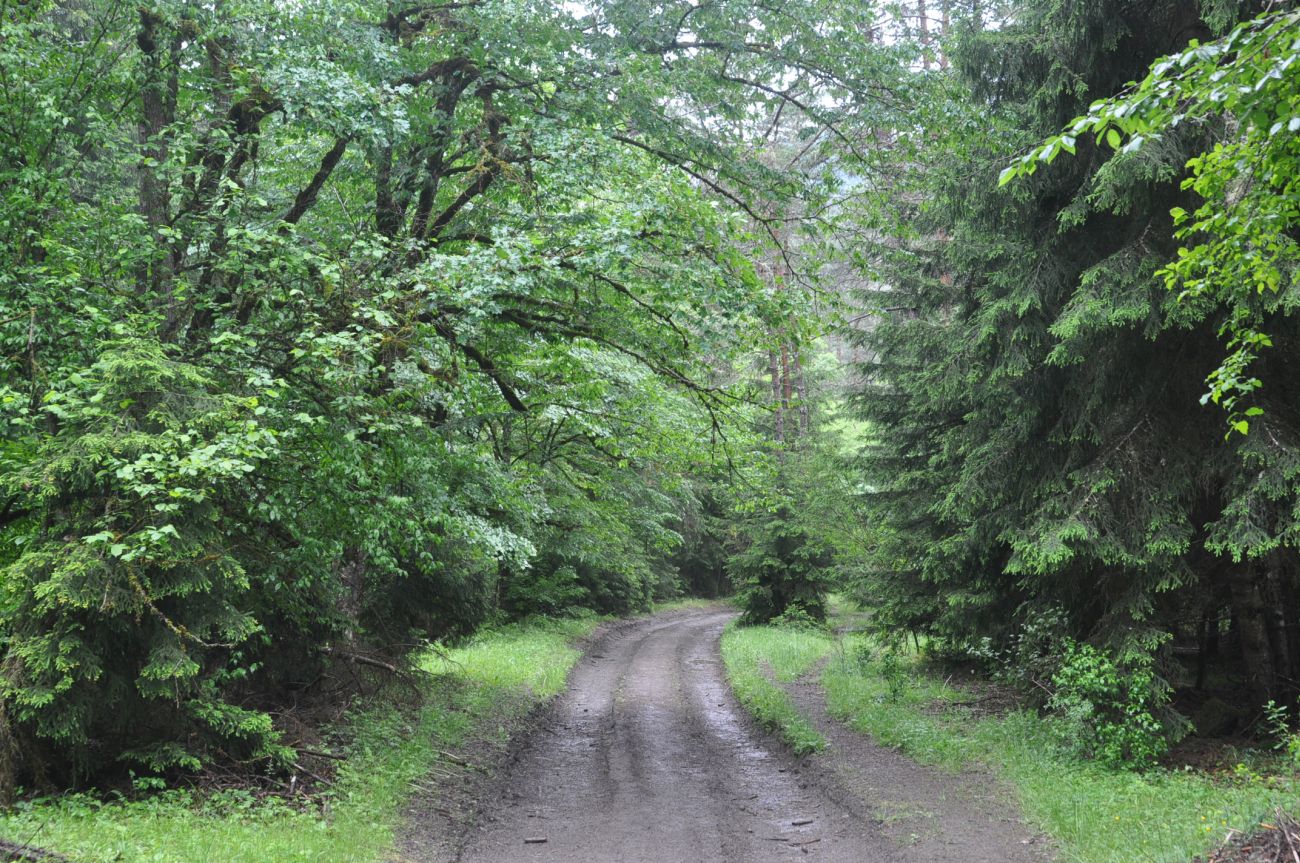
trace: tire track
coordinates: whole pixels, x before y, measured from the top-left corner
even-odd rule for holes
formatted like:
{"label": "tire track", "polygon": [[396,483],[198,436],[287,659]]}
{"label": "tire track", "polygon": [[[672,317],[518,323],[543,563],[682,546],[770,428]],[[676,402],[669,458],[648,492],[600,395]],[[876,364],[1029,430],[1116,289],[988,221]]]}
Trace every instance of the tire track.
{"label": "tire track", "polygon": [[875,826],[840,807],[801,777],[798,762],[754,733],[727,689],[717,641],[732,612],[705,610],[674,614],[619,628],[596,642],[571,675],[569,688],[557,699],[548,720],[523,749],[477,829],[456,860],[471,863],[760,863],[812,858],[838,863],[893,863],[893,846]]}

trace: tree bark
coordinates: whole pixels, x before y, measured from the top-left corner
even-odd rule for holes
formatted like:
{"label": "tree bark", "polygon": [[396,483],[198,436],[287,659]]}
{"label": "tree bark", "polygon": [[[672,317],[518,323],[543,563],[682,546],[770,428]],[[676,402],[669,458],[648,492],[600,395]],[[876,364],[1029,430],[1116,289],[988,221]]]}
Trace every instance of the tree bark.
{"label": "tree bark", "polygon": [[393,151],[390,145],[384,144],[377,153],[376,176],[375,224],[378,232],[383,236],[390,239],[396,237],[402,226],[403,217],[393,193]]}
{"label": "tree bark", "polygon": [[[143,56],[144,79],[140,94],[140,114],[137,124],[138,143],[142,160],[138,170],[139,208],[141,215],[151,230],[151,242],[162,245],[157,230],[169,222],[167,185],[161,173],[169,153],[165,133],[172,121],[175,108],[175,82],[170,83],[165,79],[163,55],[159,42],[162,17],[142,7],[139,11],[140,22],[136,43]],[[164,274],[169,263],[165,255],[155,262],[152,271],[141,272],[140,285],[142,290],[158,290],[165,280]]]}
{"label": "tree bark", "polygon": [[1295,678],[1293,656],[1288,635],[1288,624],[1282,586],[1284,561],[1282,554],[1276,553],[1269,556],[1259,585],[1263,601],[1265,629],[1268,637],[1275,679],[1278,684],[1293,686]]}
{"label": "tree bark", "polygon": [[1290,662],[1290,679],[1286,681],[1287,688],[1293,695],[1300,694],[1300,594],[1297,590],[1295,575],[1296,556],[1288,553],[1289,568],[1284,570],[1281,584],[1282,606],[1286,630],[1286,641]]}
{"label": "tree bark", "polygon": [[336,608],[345,623],[344,636],[346,642],[354,643],[356,639],[363,599],[368,556],[365,550],[356,546],[348,546],[344,551],[337,568],[340,592]]}
{"label": "tree bark", "polygon": [[774,436],[777,442],[784,442],[785,437],[784,420],[781,399],[781,374],[776,350],[769,350],[769,370],[772,386],[774,413]]}
{"label": "tree bark", "polygon": [[[783,414],[788,414],[791,406],[793,392],[792,388],[789,344],[782,338],[780,353],[781,389],[780,396],[780,408]],[[795,429],[797,437],[797,424]]]}
{"label": "tree bark", "polygon": [[799,422],[799,433],[801,437],[810,434],[811,424],[807,384],[802,361],[802,352],[797,350],[793,353],[794,377],[794,383]]}
{"label": "tree bark", "polygon": [[923,66],[925,70],[930,70],[932,64],[929,54],[930,40],[929,36],[928,15],[927,5],[925,0],[918,0],[917,5],[917,15],[921,46],[923,50],[922,57]]}
{"label": "tree bark", "polygon": [[951,23],[951,0],[942,0],[941,7],[942,12],[941,27],[941,42],[940,65],[941,69],[947,69],[949,65],[949,61],[946,52],[943,48],[946,43]]}
{"label": "tree bark", "polygon": [[1237,626],[1243,664],[1252,698],[1261,704],[1270,699],[1276,690],[1276,674],[1265,619],[1266,611],[1257,580],[1254,565],[1237,564],[1229,566],[1226,573]]}
{"label": "tree bark", "polygon": [[1207,670],[1209,647],[1209,634],[1211,618],[1211,611],[1207,609],[1202,612],[1198,633],[1198,643],[1195,691],[1202,692],[1205,686]]}

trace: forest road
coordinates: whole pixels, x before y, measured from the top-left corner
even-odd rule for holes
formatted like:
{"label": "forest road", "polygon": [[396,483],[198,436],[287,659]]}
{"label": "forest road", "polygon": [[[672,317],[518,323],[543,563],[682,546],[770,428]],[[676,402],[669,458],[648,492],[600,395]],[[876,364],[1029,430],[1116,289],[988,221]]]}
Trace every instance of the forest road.
{"label": "forest road", "polygon": [[837,863],[891,863],[899,847],[882,835],[874,822],[849,813],[820,792],[815,781],[801,775],[799,762],[754,732],[730,694],[718,650],[719,634],[734,612],[705,609],[654,617],[611,630],[596,642],[572,673],[570,684],[522,750],[457,860],[473,863],[643,863],[750,863],[815,859]]}

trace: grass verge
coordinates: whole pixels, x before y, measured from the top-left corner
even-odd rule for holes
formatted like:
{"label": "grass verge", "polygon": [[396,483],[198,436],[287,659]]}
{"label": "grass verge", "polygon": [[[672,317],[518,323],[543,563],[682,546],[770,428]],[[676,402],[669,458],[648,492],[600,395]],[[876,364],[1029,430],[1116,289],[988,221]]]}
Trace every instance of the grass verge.
{"label": "grass verge", "polygon": [[790,682],[807,673],[832,650],[835,641],[828,635],[815,630],[762,626],[741,628],[731,623],[722,636],[721,651],[732,688],[739,700],[761,725],[776,733],[798,754],[802,755],[825,749],[826,741],[800,712],[777,682]]}
{"label": "grass verge", "polygon": [[589,634],[599,622],[593,618],[566,620],[540,620],[485,632],[468,644],[441,655],[429,654],[422,664],[433,673],[423,705],[416,713],[389,706],[372,706],[353,715],[354,738],[347,760],[340,765],[337,781],[319,806],[300,808],[278,799],[263,800],[239,791],[200,795],[186,791],[170,791],[138,800],[102,800],[81,794],[28,802],[0,817],[0,837],[57,851],[84,863],[148,863],[213,860],[229,863],[368,863],[379,860],[392,846],[412,785],[426,776],[441,750],[453,750],[467,742],[508,736],[513,721],[563,688],[568,671],[580,655],[571,643]]}
{"label": "grass verge", "polygon": [[[1050,719],[1025,710],[997,716],[980,715],[961,703],[971,696],[924,672],[915,650],[890,654],[862,633],[850,633],[839,639],[822,677],[829,711],[850,726],[925,763],[953,770],[978,762],[993,768],[1015,790],[1027,818],[1059,842],[1061,863],[1182,863],[1217,846],[1230,830],[1251,832],[1279,806],[1293,810],[1300,804],[1300,785],[1294,777],[1265,779],[1242,767],[1232,776],[1210,775],[1189,770],[1157,769],[1144,774],[1105,770],[1073,753]],[[766,638],[798,640],[786,630],[777,630]],[[773,645],[774,652],[799,648]]]}
{"label": "grass verge", "polygon": [[660,602],[653,602],[651,613],[656,614],[672,611],[684,610],[725,608],[733,605],[734,601],[732,597],[724,597],[709,599],[689,597]]}

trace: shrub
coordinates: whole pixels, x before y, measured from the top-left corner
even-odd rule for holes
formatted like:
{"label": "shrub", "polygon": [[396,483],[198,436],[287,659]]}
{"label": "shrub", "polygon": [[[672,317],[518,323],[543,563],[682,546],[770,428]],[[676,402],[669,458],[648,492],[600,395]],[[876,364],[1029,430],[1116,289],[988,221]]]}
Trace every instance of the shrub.
{"label": "shrub", "polygon": [[1290,727],[1287,707],[1270,700],[1264,707],[1264,717],[1263,721],[1267,731],[1275,740],[1274,749],[1284,755],[1294,769],[1300,770],[1300,732],[1293,732]]}
{"label": "shrub", "polygon": [[1094,646],[1070,641],[1067,645],[1064,660],[1052,678],[1054,692],[1047,705],[1062,719],[1058,726],[1067,742],[1104,765],[1115,768],[1126,767],[1141,769],[1151,767],[1168,749],[1174,735],[1155,716],[1167,699],[1167,693],[1161,689],[1149,663],[1124,668]]}
{"label": "shrub", "polygon": [[503,608],[514,617],[522,618],[532,614],[559,614],[572,607],[579,605],[588,598],[588,591],[580,584],[577,571],[570,565],[561,565],[553,568],[533,567],[512,576],[506,584],[502,601]]}
{"label": "shrub", "polygon": [[821,630],[825,628],[823,622],[815,617],[802,605],[796,605],[792,604],[770,621],[771,625],[800,629],[814,629]]}

